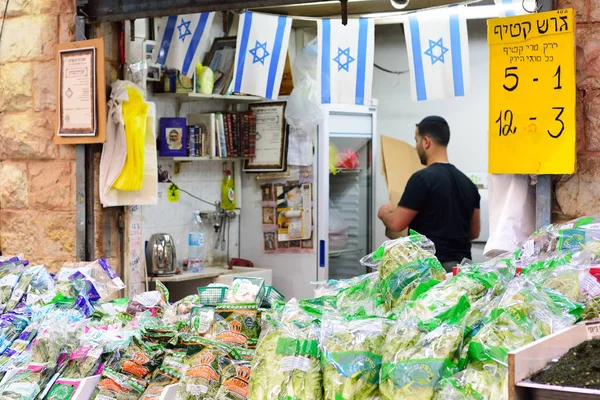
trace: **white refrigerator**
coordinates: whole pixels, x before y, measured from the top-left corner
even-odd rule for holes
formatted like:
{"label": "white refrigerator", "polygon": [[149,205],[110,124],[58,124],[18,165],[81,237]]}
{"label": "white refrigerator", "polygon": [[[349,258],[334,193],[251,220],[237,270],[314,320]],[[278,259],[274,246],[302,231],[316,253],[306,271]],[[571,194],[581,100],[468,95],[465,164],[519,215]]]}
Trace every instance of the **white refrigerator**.
{"label": "white refrigerator", "polygon": [[[375,198],[375,163],[379,162],[377,157],[379,141],[376,136],[376,106],[351,106],[333,105],[324,107],[324,120],[318,128],[313,165],[313,241],[314,249],[313,253],[284,254],[266,254],[263,250],[263,233],[250,227],[261,227],[261,201],[259,184],[254,174],[245,174],[242,184],[244,203],[241,214],[240,247],[240,257],[252,260],[257,268],[268,268],[272,270],[273,285],[285,295],[286,299],[312,297],[314,290],[313,282],[319,280],[348,278],[369,272],[359,264],[360,257],[374,250],[375,242],[373,228],[376,219]],[[334,145],[342,156],[356,153],[357,163],[346,168],[339,168],[335,175],[331,173],[329,166],[329,144]]]}
{"label": "white refrigerator", "polygon": [[[318,221],[316,225],[317,245],[316,276],[318,280],[333,279],[346,279],[363,274],[369,271],[358,263],[361,257],[373,251],[375,244],[374,226],[376,221],[375,194],[375,167],[379,153],[376,132],[376,106],[359,106],[334,105],[324,107],[325,118],[318,129],[317,162],[317,197]],[[331,150],[338,155],[339,163],[330,162]]]}

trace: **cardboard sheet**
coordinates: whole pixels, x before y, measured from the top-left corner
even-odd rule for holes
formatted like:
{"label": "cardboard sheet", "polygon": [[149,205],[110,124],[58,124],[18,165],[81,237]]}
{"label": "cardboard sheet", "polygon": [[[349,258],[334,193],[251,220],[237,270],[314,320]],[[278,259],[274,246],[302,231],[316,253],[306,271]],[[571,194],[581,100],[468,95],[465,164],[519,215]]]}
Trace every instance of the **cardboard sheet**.
{"label": "cardboard sheet", "polygon": [[[381,135],[381,171],[385,178],[388,190],[388,197],[391,204],[397,205],[401,198],[409,179],[413,173],[423,168],[421,164],[415,148],[406,142]],[[386,235],[390,238],[396,238],[406,235],[407,231],[401,232],[393,232],[386,230]]]}

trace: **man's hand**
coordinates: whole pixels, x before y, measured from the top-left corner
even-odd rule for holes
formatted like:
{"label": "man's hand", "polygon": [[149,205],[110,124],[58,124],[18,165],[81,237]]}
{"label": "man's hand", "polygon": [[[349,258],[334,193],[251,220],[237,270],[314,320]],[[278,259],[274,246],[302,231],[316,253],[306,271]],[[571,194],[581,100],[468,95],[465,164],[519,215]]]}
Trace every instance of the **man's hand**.
{"label": "man's hand", "polygon": [[393,208],[390,202],[381,206],[378,212],[378,218],[382,220],[383,220],[384,216],[393,212]]}
{"label": "man's hand", "polygon": [[394,232],[401,232],[407,228],[417,214],[417,211],[399,206],[394,208],[392,205],[388,203],[380,207],[378,214],[378,218],[382,221],[387,228]]}

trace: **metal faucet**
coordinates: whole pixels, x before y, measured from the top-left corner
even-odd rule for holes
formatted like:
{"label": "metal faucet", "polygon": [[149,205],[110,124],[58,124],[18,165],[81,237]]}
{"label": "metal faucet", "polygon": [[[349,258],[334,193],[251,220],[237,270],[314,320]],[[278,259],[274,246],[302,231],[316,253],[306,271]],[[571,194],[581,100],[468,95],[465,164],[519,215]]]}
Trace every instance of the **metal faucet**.
{"label": "metal faucet", "polygon": [[233,211],[227,211],[222,209],[221,202],[217,201],[215,203],[216,210],[214,215],[215,219],[214,228],[217,235],[217,239],[215,242],[215,249],[219,249],[219,242],[221,245],[221,249],[225,250],[226,245],[225,232],[225,225],[229,223],[229,219],[234,218],[237,214]]}

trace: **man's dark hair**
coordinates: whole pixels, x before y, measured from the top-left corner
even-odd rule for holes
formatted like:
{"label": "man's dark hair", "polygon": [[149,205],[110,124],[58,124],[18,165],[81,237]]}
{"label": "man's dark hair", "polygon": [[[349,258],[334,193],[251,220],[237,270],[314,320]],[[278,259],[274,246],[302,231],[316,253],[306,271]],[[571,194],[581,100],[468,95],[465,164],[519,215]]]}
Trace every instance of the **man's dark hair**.
{"label": "man's dark hair", "polygon": [[441,117],[437,116],[428,116],[421,121],[417,126],[419,135],[428,137],[432,140],[439,145],[443,146],[447,146],[449,142],[450,138],[450,131],[449,126],[445,119]]}

